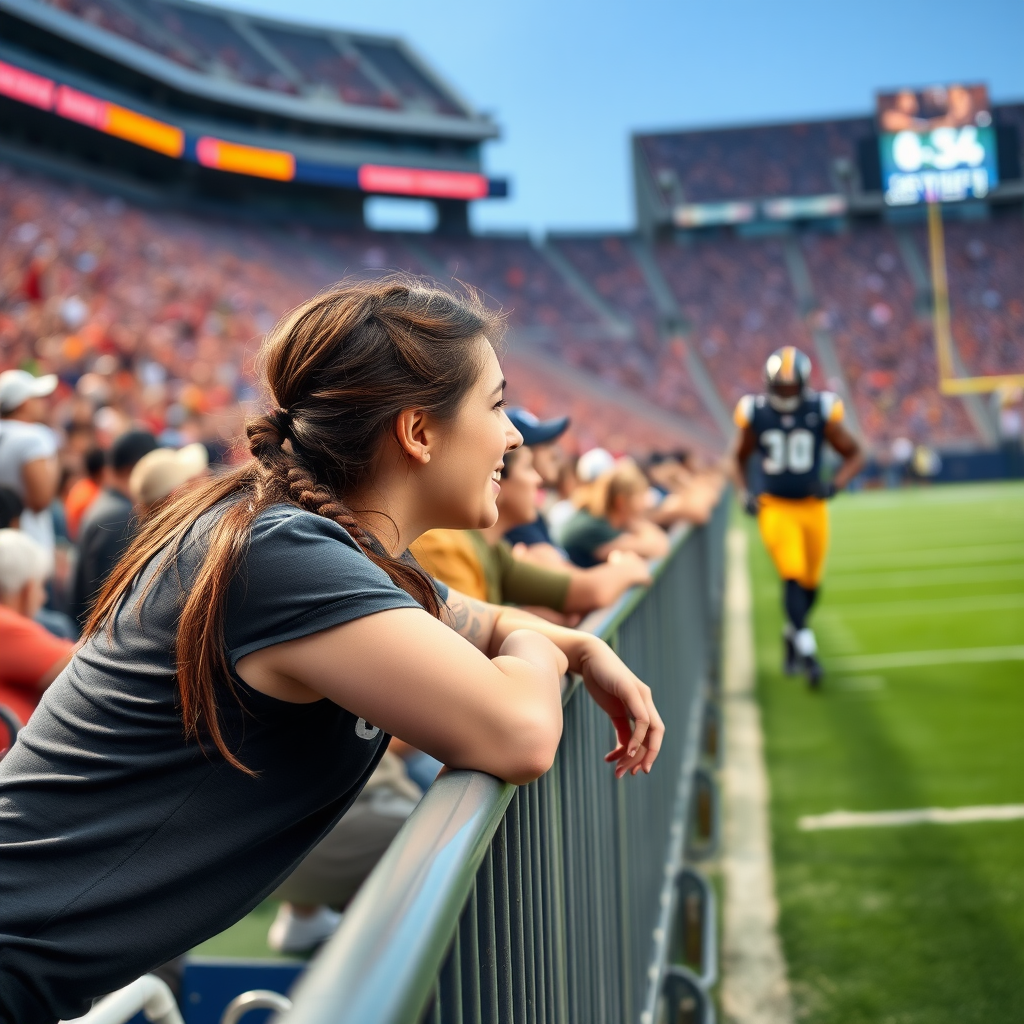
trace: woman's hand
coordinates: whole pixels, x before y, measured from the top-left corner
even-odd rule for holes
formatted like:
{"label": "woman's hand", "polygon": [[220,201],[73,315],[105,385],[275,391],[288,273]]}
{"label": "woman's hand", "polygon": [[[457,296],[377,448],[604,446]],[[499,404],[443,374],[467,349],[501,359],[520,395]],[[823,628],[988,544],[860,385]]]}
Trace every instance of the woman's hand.
{"label": "woman's hand", "polygon": [[665,726],[653,702],[651,689],[639,679],[603,641],[593,638],[580,657],[578,669],[590,695],[612,720],[618,740],[617,746],[605,756],[605,761],[616,762],[615,775],[620,779],[629,771],[634,775],[640,770],[649,773],[662,745]]}
{"label": "woman's hand", "polygon": [[650,688],[635,676],[604,642],[590,634],[556,625],[516,608],[484,604],[450,590],[448,604],[453,628],[491,658],[498,656],[505,639],[518,630],[540,634],[551,642],[567,659],[569,671],[580,673],[590,695],[612,720],[618,740],[616,747],[605,757],[608,762],[616,762],[616,777],[621,778],[628,770],[634,774],[642,769],[648,774],[657,757],[663,740],[664,724],[654,705]]}

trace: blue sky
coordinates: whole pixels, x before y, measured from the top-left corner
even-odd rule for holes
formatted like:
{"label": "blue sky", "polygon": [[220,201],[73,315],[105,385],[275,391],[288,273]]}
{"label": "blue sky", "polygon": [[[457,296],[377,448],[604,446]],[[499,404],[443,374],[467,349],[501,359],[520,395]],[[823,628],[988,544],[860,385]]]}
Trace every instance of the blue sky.
{"label": "blue sky", "polygon": [[390,0],[359,4],[338,0],[218,0],[225,5],[313,23],[402,35],[477,107],[492,114],[503,129],[503,139],[486,147],[486,170],[510,178],[512,198],[476,204],[474,225],[483,230],[620,229],[633,224],[629,138],[632,131],[831,116],[871,111],[875,88],[956,80],[986,81],[995,100],[1024,99],[1024,2],[1020,0],[865,0],[841,4],[833,0],[637,0],[517,0],[498,4],[479,0]]}

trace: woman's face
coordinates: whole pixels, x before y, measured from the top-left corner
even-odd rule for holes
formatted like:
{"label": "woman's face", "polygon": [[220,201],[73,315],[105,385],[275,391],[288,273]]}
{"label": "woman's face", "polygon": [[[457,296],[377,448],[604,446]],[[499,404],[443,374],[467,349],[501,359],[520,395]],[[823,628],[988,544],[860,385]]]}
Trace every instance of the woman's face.
{"label": "woman's face", "polygon": [[501,481],[501,491],[496,502],[506,530],[532,522],[537,518],[536,495],[543,482],[540,473],[535,469],[532,449],[527,447],[518,450],[512,458],[506,477]]}
{"label": "woman's face", "polygon": [[479,341],[481,366],[477,380],[465,397],[455,417],[441,428],[439,443],[432,454],[430,473],[434,526],[452,529],[486,529],[495,523],[498,515],[496,500],[501,488],[499,475],[506,452],[522,444],[522,436],[510,422],[503,409],[504,377],[493,350],[484,338]]}

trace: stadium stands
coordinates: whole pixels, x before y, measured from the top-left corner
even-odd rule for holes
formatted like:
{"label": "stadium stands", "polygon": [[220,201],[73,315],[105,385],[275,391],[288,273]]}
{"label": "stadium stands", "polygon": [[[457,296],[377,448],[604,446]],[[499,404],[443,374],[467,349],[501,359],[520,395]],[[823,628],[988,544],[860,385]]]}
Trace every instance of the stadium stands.
{"label": "stadium stands", "polygon": [[420,111],[464,118],[465,112],[395,41],[342,34],[271,21],[201,5],[163,0],[138,0],[130,5],[111,0],[46,0],[52,6],[191,69],[271,91],[338,99],[349,105]]}
{"label": "stadium stands", "polygon": [[446,239],[425,236],[418,245],[428,255],[440,278],[462,280],[480,289],[510,313],[512,323],[520,327],[548,329],[552,332],[580,325],[596,326],[599,320],[595,314],[525,238],[484,238]]}
{"label": "stadium stands", "polygon": [[568,357],[572,363],[592,370],[607,379],[646,395],[659,405],[699,424],[714,437],[718,431],[686,369],[682,344],[678,338],[664,341],[654,300],[625,236],[586,237],[556,236],[551,242],[590,283],[606,302],[634,327],[634,338],[611,339],[599,345],[577,346]]}
{"label": "stadium stands", "polygon": [[[368,232],[324,232],[301,226],[286,230],[142,210],[84,188],[50,182],[0,166],[0,367],[29,366],[61,374],[63,402],[59,418],[91,434],[95,406],[105,407],[98,420],[108,434],[134,420],[180,441],[204,440],[222,451],[238,432],[246,403],[255,399],[250,363],[258,339],[286,309],[341,277],[399,270],[470,282],[509,312],[513,333],[568,370],[582,351],[604,348],[597,317],[528,241],[521,239],[468,239],[459,241]],[[559,374],[530,363],[513,342],[510,397],[542,414],[569,412],[578,425],[568,444],[581,450],[599,443],[616,451],[647,451],[662,447],[693,446],[691,437],[618,403],[615,397],[573,383],[570,373]],[[68,453],[68,466],[75,469],[85,447]]]}
{"label": "stadium stands", "polygon": [[668,244],[657,245],[655,252],[660,267],[690,323],[691,340],[714,379],[719,394],[731,408],[743,394],[759,392],[763,386],[763,365],[769,354],[784,343],[796,345],[813,355],[812,341],[797,308],[784,259],[782,244],[778,239],[742,239],[727,237],[697,240],[688,245]]}
{"label": "stadium stands", "polygon": [[[314,290],[346,275],[401,270],[471,283],[509,313],[513,341],[596,377],[695,424],[705,438],[721,437],[687,369],[686,344],[695,347],[725,405],[758,388],[766,354],[785,342],[816,351],[795,299],[780,239],[714,235],[655,245],[654,256],[687,321],[685,342],[662,319],[626,236],[556,236],[550,242],[634,333],[614,329],[528,240],[521,238],[462,238],[251,227],[136,209],[86,190],[50,183],[5,168],[0,179],[0,228],[3,232],[0,363],[17,366],[38,359],[81,388],[112,386],[112,380],[98,381],[92,364],[103,355],[101,377],[141,382],[122,410],[163,430],[167,419],[189,423],[188,431],[226,437],[236,428],[246,390],[245,347],[287,309]],[[958,399],[938,396],[930,322],[921,312],[892,227],[860,225],[841,235],[806,233],[800,238],[818,305],[808,321],[831,331],[866,437],[882,451],[895,436],[958,446],[980,440]],[[970,373],[1021,372],[1020,339],[1024,324],[1024,286],[1017,271],[1024,221],[1002,217],[993,221],[953,222],[946,226],[954,337]],[[578,418],[598,416],[602,400],[592,391],[534,375],[518,399],[545,412],[559,403],[575,406]],[[616,407],[622,424],[587,431],[586,444],[601,435],[612,448],[657,447],[655,426],[629,414],[628,403]],[[923,229],[910,230],[922,256],[927,252]]]}
{"label": "stadium stands", "polygon": [[[666,202],[711,202],[754,197],[821,195],[841,191],[832,169],[837,158],[856,161],[858,141],[873,135],[873,120],[861,118],[751,127],[643,135],[637,137],[637,144],[645,157],[653,177],[663,191]],[[683,196],[673,194],[678,187]]]}
{"label": "stadium stands", "polygon": [[946,224],[945,237],[953,331],[953,335],[960,353],[972,374],[1024,373],[1024,275],[1021,262],[1024,251],[1024,220],[1003,218],[990,222]]}
{"label": "stadium stands", "polygon": [[806,234],[801,241],[821,308],[815,316],[833,335],[845,375],[851,386],[862,428],[870,441],[883,446],[901,435],[918,442],[946,443],[978,439],[960,400],[939,396],[930,322],[915,315],[913,283],[903,266],[891,227],[863,225],[840,235]]}

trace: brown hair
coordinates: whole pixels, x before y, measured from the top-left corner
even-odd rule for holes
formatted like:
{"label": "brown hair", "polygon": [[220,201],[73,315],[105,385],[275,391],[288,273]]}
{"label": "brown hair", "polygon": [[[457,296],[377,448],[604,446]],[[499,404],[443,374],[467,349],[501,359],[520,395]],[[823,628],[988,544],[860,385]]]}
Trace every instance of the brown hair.
{"label": "brown hair", "polygon": [[151,558],[167,548],[171,565],[179,545],[197,519],[224,499],[238,495],[209,533],[208,549],[183,602],[176,640],[176,669],[185,735],[199,740],[201,731],[231,765],[249,771],[225,745],[218,719],[216,682],[233,687],[224,644],[226,594],[243,558],[255,518],[274,503],[289,503],[337,522],[349,532],[370,559],[435,617],[442,611],[432,580],[414,564],[390,555],[345,501],[372,474],[377,456],[403,408],[420,408],[445,421],[453,416],[482,369],[474,341],[485,336],[493,345],[504,327],[501,316],[487,309],[469,288],[459,295],[413,278],[394,276],[374,282],[343,282],[294,309],[267,335],[260,354],[261,369],[276,409],[247,423],[246,432],[253,458],[231,472],[178,494],[151,516],[102,589],[83,635],[90,638],[107,624]]}
{"label": "brown hair", "polygon": [[630,496],[645,491],[649,485],[643,473],[632,459],[622,458],[613,467],[588,486],[581,506],[596,517],[605,517],[612,511],[616,500],[620,496]]}

